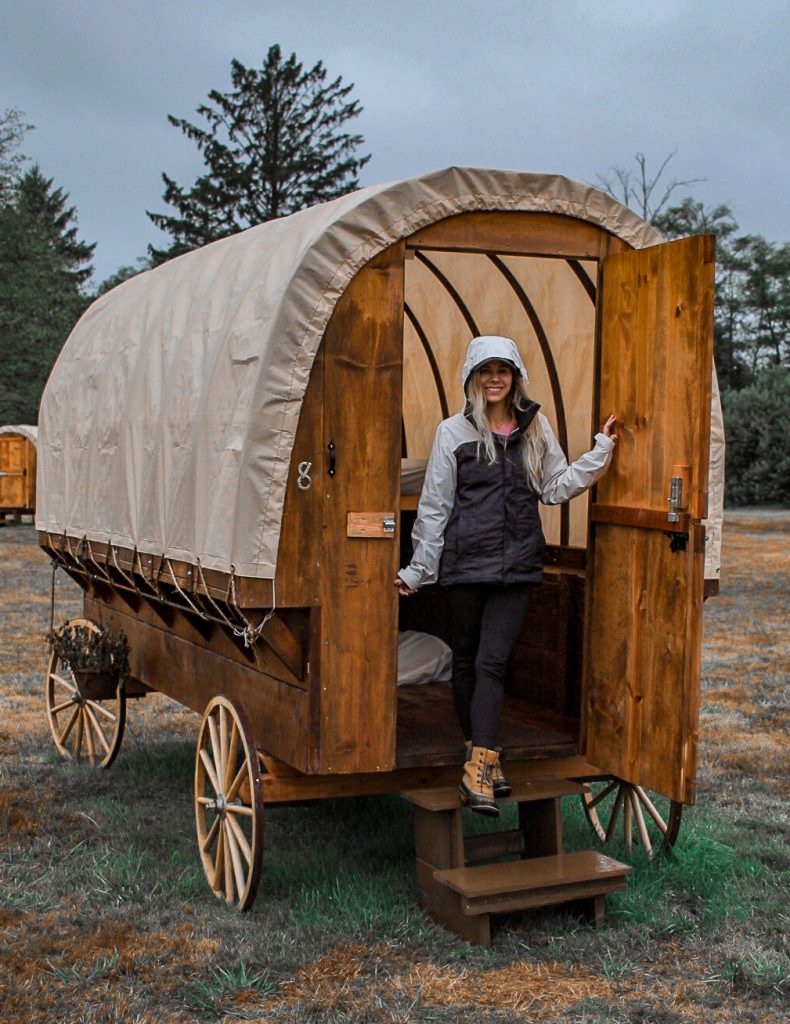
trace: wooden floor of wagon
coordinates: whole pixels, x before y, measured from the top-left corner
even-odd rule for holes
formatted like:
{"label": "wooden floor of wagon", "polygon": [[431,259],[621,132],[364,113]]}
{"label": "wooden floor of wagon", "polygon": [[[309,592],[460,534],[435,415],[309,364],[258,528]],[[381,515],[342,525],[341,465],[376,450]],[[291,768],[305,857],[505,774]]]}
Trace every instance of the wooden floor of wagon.
{"label": "wooden floor of wagon", "polygon": [[[462,764],[464,753],[464,741],[453,706],[450,684],[402,685],[398,690],[397,740],[396,764],[400,768]],[[500,725],[499,744],[504,749],[506,759],[513,761],[572,756],[577,753],[578,721],[564,717],[548,709],[513,698],[506,698]]]}

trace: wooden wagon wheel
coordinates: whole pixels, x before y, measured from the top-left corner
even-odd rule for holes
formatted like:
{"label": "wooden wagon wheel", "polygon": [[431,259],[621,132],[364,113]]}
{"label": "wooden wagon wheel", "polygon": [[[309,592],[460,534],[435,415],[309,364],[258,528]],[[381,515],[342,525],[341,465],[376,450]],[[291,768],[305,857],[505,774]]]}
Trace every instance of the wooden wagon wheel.
{"label": "wooden wagon wheel", "polygon": [[635,840],[643,847],[651,859],[658,853],[670,849],[676,841],[680,826],[683,805],[679,802],[651,795],[642,787],[628,783],[614,777],[585,784],[582,799],[584,810],[589,823],[602,842],[612,841],[617,834],[618,825],[622,824],[622,838],[626,849],[631,850]]}
{"label": "wooden wagon wheel", "polygon": [[[63,660],[53,645],[50,655],[47,670],[45,692],[48,724],[55,745],[61,756],[79,762],[85,760],[92,765],[108,769],[119,751],[124,732],[126,716],[126,697],[123,685],[119,683],[111,697],[89,698],[81,693],[74,674],[67,661]],[[99,627],[88,619],[78,618],[69,621],[64,628],[82,627],[99,634]]]}
{"label": "wooden wagon wheel", "polygon": [[260,768],[256,749],[246,715],[241,706],[222,696],[215,696],[210,702],[203,716],[198,739],[195,769],[195,807],[198,844],[205,875],[214,893],[244,911],[252,905],[258,887],[263,847],[263,801]]}

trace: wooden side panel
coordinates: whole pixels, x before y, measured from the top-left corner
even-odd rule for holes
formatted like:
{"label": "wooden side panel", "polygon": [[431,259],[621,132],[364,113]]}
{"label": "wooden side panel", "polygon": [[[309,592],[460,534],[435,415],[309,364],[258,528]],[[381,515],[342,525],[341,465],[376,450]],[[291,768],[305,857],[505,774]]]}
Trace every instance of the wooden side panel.
{"label": "wooden side panel", "polygon": [[[712,347],[713,240],[703,236],[614,256],[604,262],[600,323],[599,419],[611,411],[618,415],[620,436],[613,466],[597,487],[596,504],[606,507],[606,515],[592,515],[586,630],[586,672],[583,711],[582,753],[600,768],[684,802],[693,802],[697,729],[705,538],[699,522],[706,510]],[[688,467],[689,490],[686,521],[674,525],[667,520],[670,479],[675,465]],[[689,543],[672,551],[666,531],[688,529]]]}
{"label": "wooden side panel", "polygon": [[321,615],[320,772],[327,773],[392,770],[395,766],[396,704],[397,593],[393,583],[398,567],[398,534],[392,541],[347,536],[348,512],[373,512],[398,508],[401,436],[403,302],[403,243],[386,250],[359,272],[336,307],[324,339],[325,358],[324,453],[333,445],[334,473],[330,477],[327,460],[324,464],[325,527],[321,579]]}
{"label": "wooden side panel", "polygon": [[317,605],[319,600],[323,522],[323,493],[325,466],[323,434],[323,410],[324,348],[321,344],[316,356],[303,402],[295,439],[286,491],[275,584],[277,604],[281,607],[295,606],[300,607]]}
{"label": "wooden side panel", "polygon": [[276,679],[217,652],[212,646],[179,636],[168,627],[159,628],[132,613],[86,598],[85,614],[94,621],[126,633],[130,646],[130,664],[133,676],[150,687],[160,691],[201,715],[212,696],[223,694],[243,704],[249,718],[256,744],[301,771],[308,770],[307,758],[309,707],[309,694],[303,690]]}
{"label": "wooden side panel", "polygon": [[0,511],[4,509],[31,512],[35,510],[36,458],[36,447],[25,437],[11,434],[0,436]]}

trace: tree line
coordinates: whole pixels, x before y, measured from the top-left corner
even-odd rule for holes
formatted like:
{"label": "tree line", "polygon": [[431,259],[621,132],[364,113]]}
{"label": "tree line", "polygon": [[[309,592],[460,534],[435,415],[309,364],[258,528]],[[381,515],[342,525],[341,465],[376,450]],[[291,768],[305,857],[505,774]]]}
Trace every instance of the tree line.
{"label": "tree line", "polygon": [[[131,276],[219,238],[358,189],[360,172],[370,157],[360,153],[364,138],[348,128],[363,110],[341,77],[330,79],[321,61],[309,68],[272,45],[258,69],[232,60],[229,91],[212,90],[197,109],[198,123],[170,115],[169,122],[197,145],[205,170],[187,187],[163,173],[165,212],[147,211],[148,218],[170,238],[166,246],[149,245],[146,255],[99,284],[91,284],[94,244],[79,240],[76,213],[67,196],[37,165],[29,166],[21,150],[29,126],[16,108],[0,113],[0,423],[36,423],[38,402],[49,370],[74,323],[93,299]],[[667,179],[671,153],[653,173],[641,153],[630,168],[615,167],[597,183],[657,227],[668,239],[710,231],[716,238],[715,354],[725,413],[727,440],[727,499],[733,504],[790,502],[790,456],[782,455],[790,423],[790,244],[775,244],[758,235],[741,233],[729,205],[706,206],[684,191],[701,179]]]}

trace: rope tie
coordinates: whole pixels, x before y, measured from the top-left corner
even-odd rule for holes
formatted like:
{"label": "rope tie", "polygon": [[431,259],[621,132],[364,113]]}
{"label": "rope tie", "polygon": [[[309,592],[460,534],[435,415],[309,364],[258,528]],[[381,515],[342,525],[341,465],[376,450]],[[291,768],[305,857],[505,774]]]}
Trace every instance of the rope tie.
{"label": "rope tie", "polygon": [[198,590],[202,586],[205,596],[223,623],[230,629],[235,631],[236,627],[223,608],[214,600],[209,591],[209,587],[205,578],[202,566],[198,558],[196,562],[199,577],[198,586]]}
{"label": "rope tie", "polygon": [[272,596],[273,600],[272,607],[259,624],[253,627],[239,607],[236,600],[235,585],[235,567],[231,564],[230,581],[229,588],[231,601],[231,605],[243,621],[244,625],[241,629],[234,627],[234,635],[243,639],[245,648],[251,647],[256,643],[265,627],[274,615],[276,610],[276,593],[273,579],[272,582]]}
{"label": "rope tie", "polygon": [[179,583],[172,566],[170,560],[163,555],[163,562],[166,563],[175,588],[178,593],[201,619],[208,620],[209,616],[193,602],[187,592],[183,590]]}
{"label": "rope tie", "polygon": [[124,570],[120,566],[117,559],[117,553],[113,547],[110,539],[108,546],[113,560],[114,567],[124,580],[136,594],[140,594],[139,588],[135,580],[134,576],[128,576]]}

